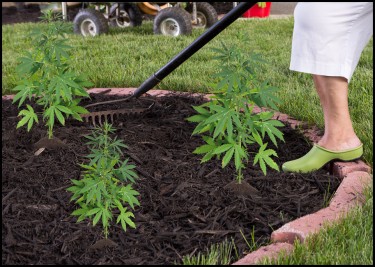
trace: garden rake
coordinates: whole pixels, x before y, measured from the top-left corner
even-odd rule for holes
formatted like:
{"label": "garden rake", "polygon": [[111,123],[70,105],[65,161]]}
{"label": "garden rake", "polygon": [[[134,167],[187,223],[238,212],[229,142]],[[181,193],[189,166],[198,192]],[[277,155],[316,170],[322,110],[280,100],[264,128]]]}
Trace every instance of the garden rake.
{"label": "garden rake", "polygon": [[[249,9],[258,2],[241,2],[221,19],[218,21],[183,50],[165,65],[152,75],[137,88],[133,94],[125,98],[94,103],[85,106],[85,108],[106,104],[118,103],[121,102],[128,101],[134,98],[138,98],[143,94],[155,87],[163,79],[183,63],[217,35],[231,24]],[[87,114],[81,115],[85,120],[87,122],[91,120],[94,125],[97,118],[101,126],[103,118],[106,122],[110,119],[113,122],[114,117],[122,114],[127,115],[135,115],[140,114],[154,107],[154,103],[147,108],[142,108],[124,109],[93,112]]]}

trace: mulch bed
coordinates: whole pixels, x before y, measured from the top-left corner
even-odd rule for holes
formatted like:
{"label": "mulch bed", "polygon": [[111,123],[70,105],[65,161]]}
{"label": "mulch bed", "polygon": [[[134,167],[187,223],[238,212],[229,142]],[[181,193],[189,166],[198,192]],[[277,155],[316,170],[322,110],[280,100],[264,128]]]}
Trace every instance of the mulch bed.
{"label": "mulch bed", "polygon": [[[36,126],[28,133],[25,128],[16,130],[18,108],[8,100],[2,100],[2,264],[116,264],[168,264],[181,263],[182,256],[206,250],[210,245],[233,239],[240,256],[249,251],[246,241],[251,241],[253,229],[258,246],[269,242],[271,232],[292,220],[321,209],[340,184],[340,180],[328,174],[325,169],[309,174],[288,174],[269,169],[265,177],[258,166],[252,166],[252,158],[244,172],[245,180],[259,191],[254,195],[246,195],[227,189],[226,185],[234,180],[234,165],[221,169],[221,160],[213,160],[204,164],[200,163],[201,157],[191,152],[203,142],[200,137],[191,135],[195,125],[185,120],[195,113],[191,106],[203,102],[201,98],[183,94],[155,98],[147,95],[135,100],[113,104],[109,108],[115,109],[133,106],[146,107],[155,102],[152,109],[141,114],[130,116],[124,115],[115,119],[116,134],[128,147],[124,152],[139,174],[135,187],[140,193],[139,200],[141,204],[134,212],[137,229],[128,228],[125,233],[118,224],[110,227],[109,241],[104,243],[101,224],[94,227],[87,220],[76,224],[76,217],[69,216],[77,207],[69,201],[72,194],[65,190],[71,185],[70,179],[79,179],[81,170],[78,164],[83,162],[88,151],[83,135],[91,133],[92,125],[70,120],[65,127],[56,126],[55,135],[67,145],[61,148],[48,148],[38,156],[34,155],[36,142],[46,135],[46,128],[41,124]],[[286,142],[275,148],[279,157],[275,159],[280,167],[283,162],[303,156],[311,147],[300,133],[287,125],[282,128]],[[97,94],[92,96],[92,103],[114,98]],[[107,110],[109,106],[99,106],[95,109]],[[246,236],[245,241],[240,231]],[[82,105],[90,103],[85,100]]]}

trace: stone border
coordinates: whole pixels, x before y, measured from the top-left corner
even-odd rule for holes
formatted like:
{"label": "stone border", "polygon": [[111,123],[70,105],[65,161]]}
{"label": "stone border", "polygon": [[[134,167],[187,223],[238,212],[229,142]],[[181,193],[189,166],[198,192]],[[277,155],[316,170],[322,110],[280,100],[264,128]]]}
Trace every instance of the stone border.
{"label": "stone border", "polygon": [[[343,218],[350,209],[358,205],[362,205],[364,200],[363,195],[364,188],[372,183],[371,168],[359,159],[353,162],[334,162],[331,166],[331,170],[332,174],[342,179],[341,183],[330,202],[329,206],[314,213],[306,215],[288,223],[276,230],[272,232],[270,245],[260,247],[259,249],[247,255],[232,265],[254,265],[262,261],[267,258],[272,259],[277,258],[280,254],[285,255],[291,254],[293,250],[295,239],[304,243],[307,237],[320,231],[323,226],[336,222]],[[111,89],[106,95],[127,95],[133,93],[136,88],[94,88],[87,91],[90,93],[99,93],[106,90]],[[297,120],[282,113],[276,112],[273,118],[290,124],[292,128],[303,127],[304,123]],[[173,94],[182,94],[202,96],[208,99],[210,95],[195,94],[162,90],[151,90],[146,93],[153,96],[163,96]],[[318,129],[314,126],[309,129],[303,130],[303,134],[312,142],[316,142],[319,140]],[[2,96],[2,99],[12,99],[13,95]],[[254,111],[259,112],[263,110],[255,107]]]}

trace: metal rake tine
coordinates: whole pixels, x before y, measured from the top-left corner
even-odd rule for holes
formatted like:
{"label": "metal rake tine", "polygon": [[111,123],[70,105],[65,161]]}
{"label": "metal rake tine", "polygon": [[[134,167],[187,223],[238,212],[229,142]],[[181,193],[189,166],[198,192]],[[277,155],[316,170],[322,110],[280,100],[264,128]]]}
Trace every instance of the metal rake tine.
{"label": "metal rake tine", "polygon": [[120,115],[126,114],[127,115],[133,115],[140,114],[145,111],[150,109],[154,106],[155,102],[148,107],[149,108],[127,109],[113,110],[105,111],[91,112],[82,116],[80,116],[85,118],[85,122],[89,122],[91,118],[92,122],[92,124],[95,128],[98,120],[98,122],[101,127],[103,123],[103,119],[107,122],[113,123],[115,121],[116,117],[117,119],[121,117]]}
{"label": "metal rake tine", "polygon": [[97,116],[99,117],[99,125],[102,126],[102,121],[101,120],[102,116],[101,115]]}
{"label": "metal rake tine", "polygon": [[104,115],[104,120],[107,124],[108,123],[107,116],[108,115]]}

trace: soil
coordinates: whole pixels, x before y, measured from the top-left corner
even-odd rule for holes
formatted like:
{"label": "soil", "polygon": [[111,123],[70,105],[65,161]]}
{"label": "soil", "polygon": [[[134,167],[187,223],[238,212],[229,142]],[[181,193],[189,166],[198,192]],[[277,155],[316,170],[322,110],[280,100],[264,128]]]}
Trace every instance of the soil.
{"label": "soil", "polygon": [[[112,223],[108,241],[104,239],[101,225],[93,226],[88,220],[76,224],[77,218],[70,215],[77,207],[70,199],[72,194],[65,189],[72,185],[70,179],[79,179],[81,170],[78,164],[86,161],[85,156],[89,152],[84,135],[91,133],[93,126],[89,123],[68,120],[65,127],[57,125],[54,134],[64,145],[41,150],[33,145],[46,136],[46,128],[40,123],[27,132],[24,127],[16,130],[18,108],[8,100],[2,100],[2,264],[73,264],[86,265],[109,264],[119,265],[128,264],[180,264],[183,256],[205,251],[210,245],[233,239],[240,257],[249,252],[246,242],[251,242],[253,233],[258,246],[269,243],[271,233],[289,221],[322,209],[341,181],[323,169],[310,174],[289,174],[269,169],[265,176],[258,166],[253,166],[251,158],[243,174],[251,193],[233,185],[235,171],[233,164],[222,170],[220,159],[201,164],[201,156],[191,152],[203,143],[201,137],[191,134],[196,125],[185,120],[195,113],[191,106],[202,103],[202,98],[182,94],[157,98],[146,95],[134,100],[115,104],[94,107],[89,111],[137,107],[147,107],[155,101],[153,108],[140,114],[122,115],[114,119],[115,135],[129,147],[124,150],[124,158],[130,158],[129,162],[135,165],[139,176],[134,186],[139,193],[140,206],[134,209],[136,229],[128,228],[125,233],[120,226]],[[311,147],[301,133],[287,125],[281,129],[284,134],[285,143],[281,142],[276,149],[269,141],[269,146],[277,151],[279,157],[274,159],[280,167],[283,162],[303,156]],[[82,105],[114,98],[110,96],[95,94],[90,101],[82,101]],[[29,102],[37,111],[41,109]],[[253,151],[258,148],[248,147]],[[232,262],[238,259],[233,257]]]}

